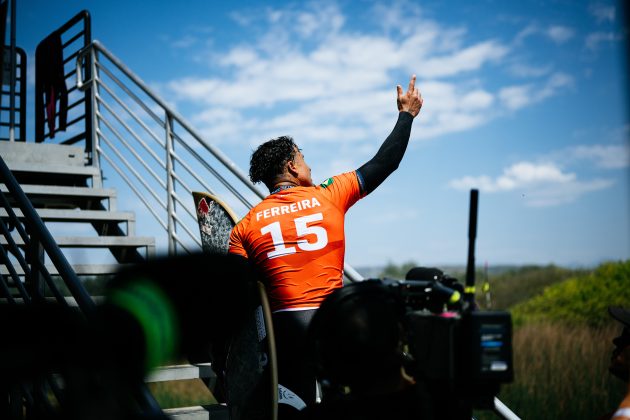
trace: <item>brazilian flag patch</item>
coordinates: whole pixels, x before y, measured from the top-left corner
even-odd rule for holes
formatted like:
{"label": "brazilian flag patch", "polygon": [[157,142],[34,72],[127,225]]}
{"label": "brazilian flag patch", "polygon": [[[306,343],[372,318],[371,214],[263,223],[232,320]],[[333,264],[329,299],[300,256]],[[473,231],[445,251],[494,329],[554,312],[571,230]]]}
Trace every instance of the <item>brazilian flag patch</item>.
{"label": "brazilian flag patch", "polygon": [[333,184],[333,178],[328,178],[328,179],[321,183],[320,186],[324,188],[326,188],[331,185]]}

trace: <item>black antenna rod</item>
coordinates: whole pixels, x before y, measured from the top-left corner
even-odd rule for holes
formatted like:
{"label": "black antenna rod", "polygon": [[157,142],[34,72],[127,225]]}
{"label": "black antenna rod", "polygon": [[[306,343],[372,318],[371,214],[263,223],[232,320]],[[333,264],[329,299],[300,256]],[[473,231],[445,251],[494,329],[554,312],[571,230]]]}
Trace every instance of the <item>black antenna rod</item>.
{"label": "black antenna rod", "polygon": [[475,290],[475,244],[477,225],[478,199],[479,191],[473,188],[470,192],[470,203],[468,241],[468,255],[466,275],[466,281],[464,295],[464,300],[469,303],[471,308],[474,302]]}

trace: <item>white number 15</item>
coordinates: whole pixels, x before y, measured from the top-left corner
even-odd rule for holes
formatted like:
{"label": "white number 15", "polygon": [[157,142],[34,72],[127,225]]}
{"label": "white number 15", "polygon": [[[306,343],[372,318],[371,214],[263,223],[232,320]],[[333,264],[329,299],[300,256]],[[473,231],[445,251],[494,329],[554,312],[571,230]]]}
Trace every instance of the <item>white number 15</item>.
{"label": "white number 15", "polygon": [[[323,220],[322,212],[310,215],[301,217],[294,219],[294,223],[296,228],[296,233],[299,238],[311,234],[315,235],[315,242],[309,242],[305,239],[297,239],[297,246],[304,251],[314,251],[324,248],[328,243],[327,231],[322,226],[308,226],[308,223]],[[274,251],[268,252],[267,255],[269,259],[275,258],[281,256],[292,254],[296,252],[296,247],[286,247],[279,222],[276,221],[261,228],[261,234],[271,234],[274,245]]]}

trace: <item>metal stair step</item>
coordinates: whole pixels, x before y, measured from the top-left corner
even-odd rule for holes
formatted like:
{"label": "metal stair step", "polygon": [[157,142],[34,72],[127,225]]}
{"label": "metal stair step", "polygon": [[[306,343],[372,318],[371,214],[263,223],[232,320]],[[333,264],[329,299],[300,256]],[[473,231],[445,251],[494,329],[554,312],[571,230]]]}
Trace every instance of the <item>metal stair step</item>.
{"label": "metal stair step", "polygon": [[64,185],[68,186],[77,185],[85,185],[88,178],[93,180],[93,187],[101,187],[100,175],[100,171],[97,167],[91,166],[81,166],[39,163],[21,162],[9,161],[7,165],[17,180],[23,185],[27,184],[40,185]]}
{"label": "metal stair step", "polygon": [[101,174],[97,167],[89,166],[79,166],[69,165],[37,163],[23,162],[6,162],[9,169],[13,172],[21,172],[55,174],[65,174],[83,176],[97,176]]}
{"label": "metal stair step", "polygon": [[225,405],[217,404],[216,405],[200,406],[195,406],[178,408],[166,409],[162,411],[171,419],[176,420],[229,420],[229,410]]}
{"label": "metal stair step", "polygon": [[[38,209],[37,212],[43,221],[60,222],[85,222],[100,221],[123,222],[128,222],[133,223],[135,220],[135,214],[131,212],[110,211],[102,210],[56,209]],[[13,209],[18,218],[23,218],[22,210],[18,209]],[[0,211],[0,217],[8,217],[6,209],[2,208]]]}
{"label": "metal stair step", "polygon": [[[75,298],[70,296],[63,297],[70,307],[78,307],[78,305]],[[105,300],[105,298],[101,296],[92,296],[92,300],[97,304],[102,304]],[[24,304],[24,300],[20,297],[14,297],[14,303],[19,304]],[[45,299],[47,302],[54,303],[58,302],[56,298],[52,297],[46,297]],[[3,297],[0,297],[0,303],[7,303],[7,299]]]}
{"label": "metal stair step", "polygon": [[[77,207],[84,208],[88,206],[90,202],[105,200],[109,200],[109,210],[116,210],[116,190],[108,188],[98,188],[71,186],[37,185],[25,184],[21,187],[35,207],[55,207],[64,208]],[[8,194],[8,189],[5,184],[0,184],[0,189],[3,193]]]}
{"label": "metal stair step", "polygon": [[[55,240],[60,247],[75,248],[89,248],[132,247],[146,247],[155,249],[155,238],[151,237],[125,236],[108,236],[86,237],[73,237],[56,237]],[[24,243],[21,237],[17,236],[13,238],[18,246],[24,246]],[[7,240],[3,235],[0,239],[0,245],[7,245]]]}
{"label": "metal stair step", "polygon": [[[124,264],[79,264],[72,266],[77,275],[98,275],[115,274],[118,270],[124,266]],[[53,265],[46,265],[47,271],[52,275],[57,275],[59,270]],[[13,266],[18,275],[23,276],[24,272],[23,268],[18,264]],[[0,265],[0,274],[5,275],[9,275],[9,271],[5,265]]]}
{"label": "metal stair step", "polygon": [[212,381],[216,381],[216,375],[210,363],[202,363],[193,365],[189,364],[179,365],[172,365],[160,367],[153,371],[145,378],[145,382],[160,382],[180,380],[186,380],[202,378],[203,379],[209,379]]}
{"label": "metal stair step", "polygon": [[0,153],[7,164],[12,162],[37,163],[37,164],[55,162],[59,164],[75,166],[84,166],[86,154],[83,147],[46,143],[20,142],[5,142],[0,143]]}

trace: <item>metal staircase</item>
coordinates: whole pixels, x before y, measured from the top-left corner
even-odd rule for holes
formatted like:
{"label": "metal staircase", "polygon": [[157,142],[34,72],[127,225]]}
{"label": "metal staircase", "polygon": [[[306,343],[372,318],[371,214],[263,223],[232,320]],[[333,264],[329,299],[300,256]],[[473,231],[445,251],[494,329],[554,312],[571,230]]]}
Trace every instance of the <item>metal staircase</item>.
{"label": "metal staircase", "polygon": [[[102,155],[108,163],[117,166],[98,144],[99,140],[106,142],[105,133],[96,130],[102,124],[115,130],[111,122],[94,112],[94,105],[112,109],[106,101],[97,103],[96,86],[79,91],[74,79],[74,67],[81,50],[90,46],[90,16],[84,10],[54,32],[62,38],[65,80],[68,87],[68,134],[58,129],[50,131],[41,107],[36,108],[36,142],[27,142],[24,134],[26,55],[20,50],[17,82],[2,94],[19,98],[14,107],[3,107],[2,112],[20,115],[18,138],[11,132],[0,144],[0,159],[5,166],[0,176],[0,224],[2,231],[0,237],[1,262],[0,267],[0,304],[30,304],[38,301],[55,300],[64,305],[79,306],[86,313],[91,311],[98,296],[89,296],[82,286],[82,278],[109,278],[124,264],[141,262],[156,255],[156,236],[137,236],[136,231],[136,212],[118,210],[118,190],[104,186],[100,159]],[[50,379],[38,390],[30,386],[9,392],[9,407],[0,406],[0,412],[14,418],[28,417],[41,412],[49,404],[45,396],[53,388],[58,399],[62,398],[55,380]],[[146,382],[180,381],[199,378],[212,390],[217,378],[208,364],[167,366],[152,372]],[[185,407],[164,410],[172,419],[227,419],[225,406]],[[171,229],[171,251],[175,250],[177,213],[172,199],[169,204],[172,215],[169,222],[162,223]],[[46,234],[53,249],[46,249],[36,237]],[[145,405],[155,405],[150,395],[144,395]],[[149,205],[143,191],[139,193],[139,201]],[[152,207],[149,212],[155,216],[164,217]],[[187,227],[188,234],[197,236],[194,228]],[[90,67],[82,74],[89,76],[94,69]],[[137,170],[131,170],[132,175],[138,175]],[[153,174],[160,169],[149,169]]]}
{"label": "metal staircase", "polygon": [[[34,142],[27,142],[24,134],[26,55],[15,47],[15,82],[6,90],[7,80],[3,81],[3,96],[9,95],[12,106],[1,108],[19,128],[19,136],[0,132],[0,153],[0,304],[24,304],[39,300],[55,300],[64,305],[78,306],[85,314],[93,309],[99,296],[90,296],[84,286],[85,280],[111,277],[123,264],[140,262],[161,254],[175,255],[200,250],[201,243],[191,191],[206,191],[222,198],[237,214],[242,215],[264,196],[231,161],[207,141],[183,118],[99,42],[91,40],[90,17],[88,11],[82,11],[52,33],[61,39],[63,76],[68,96],[66,129],[58,116],[57,124],[50,124],[41,104],[36,100]],[[199,378],[212,390],[217,379],[210,365],[184,365],[162,367],[147,377],[146,382],[178,381]],[[165,411],[172,419],[228,419],[225,406],[190,406]],[[32,394],[22,389],[12,401],[34,401]],[[346,275],[351,281],[361,279],[360,275],[347,264]],[[36,77],[51,70],[36,61]],[[22,418],[20,407],[13,407],[13,418]],[[40,99],[44,95],[37,80],[35,96]],[[37,50],[46,52],[48,47],[43,41]],[[55,387],[53,380],[45,390]]]}
{"label": "metal staircase", "polygon": [[[109,188],[103,188],[100,171],[95,166],[85,166],[82,157],[84,153],[81,147],[63,145],[10,142],[0,142],[0,154],[45,223],[72,224],[86,225],[92,228],[84,229],[84,235],[62,236],[55,236],[56,242],[61,248],[102,249],[109,250],[119,264],[138,262],[155,255],[155,238],[135,235],[135,216],[134,212],[116,211],[116,190]],[[111,264],[83,264],[74,269],[79,275],[97,275],[109,274],[118,267]],[[0,217],[8,217],[7,209],[0,209]],[[19,209],[15,213],[20,220],[26,217]],[[22,238],[16,238],[16,244],[23,246]],[[6,244],[6,239],[2,239],[0,243]],[[4,186],[3,192],[9,192]]]}

